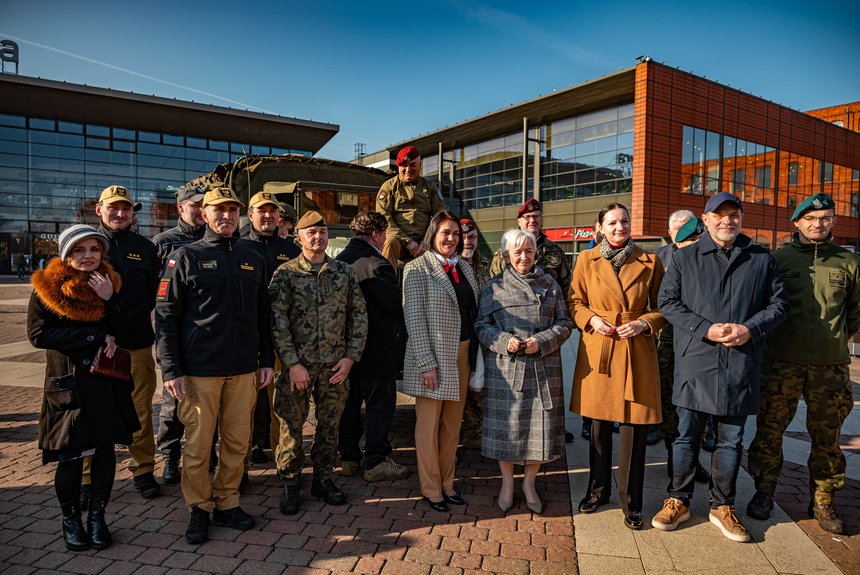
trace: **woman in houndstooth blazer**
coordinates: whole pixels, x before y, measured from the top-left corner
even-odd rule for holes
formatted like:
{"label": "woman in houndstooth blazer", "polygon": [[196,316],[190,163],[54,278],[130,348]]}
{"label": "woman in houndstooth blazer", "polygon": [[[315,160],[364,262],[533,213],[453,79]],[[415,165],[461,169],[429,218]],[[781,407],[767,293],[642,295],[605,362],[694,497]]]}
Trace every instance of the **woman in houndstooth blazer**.
{"label": "woman in houndstooth blazer", "polygon": [[434,510],[447,512],[449,504],[460,505],[465,503],[454,488],[456,454],[470,372],[469,345],[472,338],[474,320],[477,314],[478,291],[476,279],[470,265],[460,264],[457,255],[463,246],[459,218],[447,211],[440,211],[432,218],[423,241],[424,254],[406,265],[404,271],[403,304],[408,337],[404,363],[404,392],[415,397],[416,426],[415,435],[418,472],[422,494]]}

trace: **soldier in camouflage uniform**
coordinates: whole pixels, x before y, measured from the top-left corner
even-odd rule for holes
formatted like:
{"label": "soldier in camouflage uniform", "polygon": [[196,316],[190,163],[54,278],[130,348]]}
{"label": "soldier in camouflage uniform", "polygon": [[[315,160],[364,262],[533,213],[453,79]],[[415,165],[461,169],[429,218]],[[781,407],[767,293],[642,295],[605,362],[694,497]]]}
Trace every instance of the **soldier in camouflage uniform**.
{"label": "soldier in camouflage uniform", "polygon": [[299,494],[304,456],[302,445],[302,427],[308,415],[311,396],[316,407],[317,424],[311,456],[313,464],[312,494],[331,505],[343,505],[347,499],[331,478],[337,455],[337,434],[339,421],[348,395],[348,376],[353,363],[360,360],[367,336],[368,324],[365,303],[356,275],[348,264],[330,258],[324,253],[328,243],[327,223],[319,213],[310,210],[297,223],[298,237],[302,247],[302,254],[279,267],[272,278],[269,290],[272,308],[272,335],[283,369],[276,382],[275,411],[282,423],[276,458],[278,473],[285,483],[280,505],[281,512],[287,515],[298,513],[300,504]]}
{"label": "soldier in camouflage uniform", "polygon": [[[465,262],[472,266],[476,278],[479,291],[488,283],[491,277],[489,272],[490,264],[489,260],[478,253],[478,232],[475,221],[465,218],[460,220],[463,240],[463,246],[460,256],[460,260]],[[469,387],[464,410],[463,423],[461,429],[461,435],[464,445],[480,447],[482,432],[484,393],[473,389]]]}
{"label": "soldier in camouflage uniform", "polygon": [[422,163],[418,150],[412,146],[407,146],[399,151],[396,160],[398,175],[384,182],[380,188],[376,201],[376,211],[384,215],[388,223],[387,237],[381,252],[397,270],[399,260],[409,261],[420,256],[423,252],[421,244],[432,216],[445,208],[445,203],[434,184],[420,175]]}
{"label": "soldier in camouflage uniform", "polygon": [[[540,201],[531,198],[521,206],[517,212],[518,226],[522,230],[531,232],[537,239],[537,251],[535,263],[556,280],[565,296],[569,289],[571,281],[571,267],[567,257],[562,248],[550,240],[542,232],[542,215]],[[490,269],[490,277],[493,277],[503,271],[507,263],[500,251],[494,253]]]}
{"label": "soldier in camouflage uniform", "polygon": [[811,441],[811,449],[808,461],[810,498],[809,512],[823,529],[835,533],[843,533],[843,522],[833,508],[833,494],[845,485],[845,458],[839,446],[841,427],[853,406],[853,398],[849,376],[848,338],[860,328],[860,266],[855,255],[834,242],[831,233],[835,220],[833,199],[824,194],[816,194],[800,203],[792,216],[797,231],[788,245],[773,254],[782,274],[791,305],[787,320],[768,336],[762,372],[761,397],[756,436],[749,449],[748,468],[755,481],[756,493],[747,507],[747,515],[757,519],[767,519],[773,506],[773,496],[783,464],[782,437],[788,425],[794,417],[800,396],[804,397],[807,407],[806,422]]}

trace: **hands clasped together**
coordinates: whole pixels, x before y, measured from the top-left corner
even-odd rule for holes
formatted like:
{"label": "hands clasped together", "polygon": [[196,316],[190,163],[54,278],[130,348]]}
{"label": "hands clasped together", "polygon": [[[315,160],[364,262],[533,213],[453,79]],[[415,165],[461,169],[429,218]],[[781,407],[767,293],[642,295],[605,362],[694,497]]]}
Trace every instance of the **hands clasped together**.
{"label": "hands clasped together", "polygon": [[720,343],[728,347],[741,346],[750,340],[751,336],[748,328],[742,324],[728,323],[714,323],[708,330],[706,337],[713,342]]}
{"label": "hands clasped together", "polygon": [[644,329],[642,323],[638,320],[628,322],[616,327],[601,317],[599,316],[593,316],[589,322],[594,331],[599,334],[609,337],[616,335],[622,339],[630,338],[638,335],[642,333]]}

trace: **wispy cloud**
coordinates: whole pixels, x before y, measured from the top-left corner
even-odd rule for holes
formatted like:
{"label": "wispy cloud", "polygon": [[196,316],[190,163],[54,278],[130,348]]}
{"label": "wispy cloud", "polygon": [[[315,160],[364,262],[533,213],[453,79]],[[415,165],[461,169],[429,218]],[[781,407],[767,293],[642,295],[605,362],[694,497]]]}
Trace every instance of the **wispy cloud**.
{"label": "wispy cloud", "polygon": [[0,36],[25,44],[57,53],[138,77],[197,94],[246,109],[274,115],[276,113],[243,102],[223,97],[210,92],[201,90],[162,79],[126,68],[78,54],[62,49],[21,38],[0,31]]}
{"label": "wispy cloud", "polygon": [[488,6],[482,3],[456,0],[451,0],[450,4],[462,15],[484,26],[505,32],[507,38],[514,39],[519,39],[556,54],[570,61],[598,68],[605,69],[611,68],[613,63],[607,56],[574,43],[529,21],[520,15]]}

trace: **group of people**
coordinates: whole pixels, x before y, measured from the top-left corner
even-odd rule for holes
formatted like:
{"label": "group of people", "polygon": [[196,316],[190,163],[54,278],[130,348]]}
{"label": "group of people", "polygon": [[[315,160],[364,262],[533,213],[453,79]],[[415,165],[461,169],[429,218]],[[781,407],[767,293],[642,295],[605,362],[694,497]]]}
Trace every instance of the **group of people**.
{"label": "group of people", "polygon": [[[433,183],[421,177],[421,156],[409,145],[396,156],[398,173],[379,189],[376,211],[360,211],[349,226],[353,237],[336,259],[328,256],[328,223],[314,210],[298,217],[265,191],[249,198],[247,234],[239,234],[241,201],[230,188],[183,187],[177,194],[178,225],[149,241],[129,229],[135,205],[124,187],[105,188],[96,207],[100,228],[74,224],[59,237],[59,257],[34,275],[27,327],[32,344],[48,351],[39,440],[44,462],[57,462],[55,482],[66,546],[72,550],[109,547],[112,538],[104,517],[115,474],[114,444],[128,445],[134,486],[145,499],[161,494],[155,476],[152,399],[155,388],[153,342],[165,385],[156,444],[164,456],[163,482],[180,484],[190,517],[185,539],[194,545],[207,541],[210,522],[246,531],[256,522],[239,504],[251,461],[265,460],[264,447],[271,446],[283,488],[279,510],[290,516],[302,505],[303,428],[312,404],[315,412],[311,494],[332,506],[347,503],[333,476],[340,457],[341,474],[380,482],[407,478],[410,470],[393,459],[389,431],[396,404],[396,380],[402,376],[402,391],[415,397],[415,442],[419,488],[430,509],[443,512],[467,502],[455,487],[456,451],[462,439],[480,440],[482,455],[497,461],[502,481],[497,504],[506,513],[516,502],[515,466],[523,466],[521,494],[531,512],[543,512],[535,481],[541,465],[562,456],[565,442],[561,348],[576,327],[581,331],[570,409],[589,419],[589,481],[579,512],[594,512],[611,497],[612,429],[620,426],[618,499],[628,528],[641,529],[646,441],[649,427],[660,424],[669,449],[669,496],[651,524],[668,531],[688,519],[704,425],[710,416],[717,440],[711,463],[710,518],[731,540],[749,539],[733,508],[746,416],[758,414],[758,430],[748,461],[758,489],[746,512],[756,519],[768,518],[781,465],[780,441],[803,393],[814,450],[810,458],[810,510],[825,529],[839,533],[843,525],[832,506],[832,494],[844,484],[844,457],[838,447],[839,429],[851,407],[847,338],[860,327],[857,257],[832,242],[834,204],[821,193],[799,204],[792,218],[798,230],[789,245],[772,255],[740,232],[744,207],[736,196],[721,192],[709,198],[702,217],[679,222],[672,246],[659,255],[642,250],[632,239],[630,214],[623,204],[607,204],[598,215],[599,243],[578,257],[573,272],[563,251],[543,234],[541,203],[529,199],[517,211],[518,228],[505,233],[492,264],[478,254],[476,222],[451,214]],[[128,377],[92,374],[90,369],[97,353],[112,359],[119,348],[131,351]]]}

